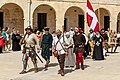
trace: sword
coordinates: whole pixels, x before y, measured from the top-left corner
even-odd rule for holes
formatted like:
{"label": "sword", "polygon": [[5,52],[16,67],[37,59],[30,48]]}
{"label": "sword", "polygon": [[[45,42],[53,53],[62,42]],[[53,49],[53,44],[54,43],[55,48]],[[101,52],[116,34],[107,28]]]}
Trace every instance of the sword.
{"label": "sword", "polygon": [[30,46],[30,47],[34,52],[35,54],[42,63],[43,63],[42,59],[40,58],[34,49]]}
{"label": "sword", "polygon": [[35,53],[39,60],[43,63],[43,62],[36,52]]}

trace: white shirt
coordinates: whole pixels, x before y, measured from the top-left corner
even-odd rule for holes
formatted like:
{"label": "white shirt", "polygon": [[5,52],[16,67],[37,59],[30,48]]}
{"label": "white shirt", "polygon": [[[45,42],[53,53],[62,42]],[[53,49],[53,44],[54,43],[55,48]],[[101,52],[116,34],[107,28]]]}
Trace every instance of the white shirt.
{"label": "white shirt", "polygon": [[118,33],[117,36],[117,38],[120,38],[120,33]]}
{"label": "white shirt", "polygon": [[69,31],[70,35],[70,37],[74,37],[72,36],[76,33],[73,31]]}
{"label": "white shirt", "polygon": [[6,40],[9,41],[9,34],[6,33]]}
{"label": "white shirt", "polygon": [[87,35],[83,33],[84,36],[86,41],[85,44],[86,45],[87,45],[88,39]]}
{"label": "white shirt", "polygon": [[[30,47],[30,44],[32,46],[36,46],[36,48],[40,48],[39,43],[39,41],[36,34],[33,33],[29,35],[26,35],[25,39],[26,43],[26,47]],[[35,43],[36,41],[36,45]],[[35,41],[35,42],[34,43],[34,41]]]}
{"label": "white shirt", "polygon": [[93,32],[90,36],[90,39],[93,37],[94,33]]}
{"label": "white shirt", "polygon": [[[63,37],[61,36],[60,38],[61,38],[60,41],[56,35],[53,39],[53,42],[52,45],[54,45],[56,48],[55,49],[58,51],[59,54],[65,54],[65,52],[63,48],[64,47],[64,45],[60,45],[63,44],[65,42],[63,41]],[[59,40],[59,43],[58,40]],[[58,42],[58,43],[57,42]],[[56,43],[57,43],[57,44]],[[63,47],[62,47],[63,46]]]}
{"label": "white shirt", "polygon": [[[74,44],[73,39],[72,37],[67,38],[66,36],[65,38],[65,42],[68,46],[72,44]],[[66,47],[67,49],[67,46]]]}

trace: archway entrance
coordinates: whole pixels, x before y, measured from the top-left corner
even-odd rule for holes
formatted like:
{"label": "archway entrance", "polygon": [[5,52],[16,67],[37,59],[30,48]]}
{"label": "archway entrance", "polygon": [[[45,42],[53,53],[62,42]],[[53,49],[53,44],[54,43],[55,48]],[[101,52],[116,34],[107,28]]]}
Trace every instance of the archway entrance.
{"label": "archway entrance", "polygon": [[44,28],[45,27],[49,27],[50,28],[50,32],[54,31],[56,28],[56,12],[55,11],[51,6],[47,5],[43,4],[45,5],[41,5],[36,8],[33,14],[33,28],[36,28],[37,26],[38,30],[42,31]]}
{"label": "archway entrance", "polygon": [[9,4],[6,4],[1,7],[0,16],[0,23],[1,27],[0,25],[1,28],[5,27],[9,27],[10,28],[10,32],[14,26],[15,27],[17,31],[18,30],[21,32],[19,33],[24,33],[24,21],[23,17],[24,19],[24,14],[22,8],[16,4],[12,3],[7,3]]}
{"label": "archway entrance", "polygon": [[100,25],[100,28],[104,28],[105,30],[106,31],[109,27],[110,29],[110,15],[109,11],[103,8],[100,8],[95,11],[95,12],[99,21]]}
{"label": "archway entrance", "polygon": [[120,32],[120,14],[119,12],[117,19],[117,32]]}
{"label": "archway entrance", "polygon": [[77,26],[83,29],[84,31],[84,14],[83,10],[78,7],[74,7],[76,6],[68,8],[65,14],[64,21],[64,30],[66,31],[70,31],[68,30],[72,27],[73,28]]}

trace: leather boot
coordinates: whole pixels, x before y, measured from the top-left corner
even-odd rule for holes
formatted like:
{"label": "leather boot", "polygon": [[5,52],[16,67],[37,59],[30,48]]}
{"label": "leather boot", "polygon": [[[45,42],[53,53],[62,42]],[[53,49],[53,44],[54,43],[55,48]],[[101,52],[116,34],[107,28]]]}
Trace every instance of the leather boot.
{"label": "leather boot", "polygon": [[22,74],[27,73],[26,70],[27,66],[27,62],[25,61],[23,61],[23,70],[18,74]]}
{"label": "leather boot", "polygon": [[27,73],[25,70],[23,70],[18,74],[22,74]]}
{"label": "leather boot", "polygon": [[80,69],[79,63],[76,63],[76,69],[75,67],[76,71],[78,69]]}
{"label": "leather boot", "polygon": [[33,72],[37,73],[38,71],[37,63],[34,63],[34,67],[35,71]]}
{"label": "leather boot", "polygon": [[81,69],[84,70],[84,66],[82,62],[81,65]]}
{"label": "leather boot", "polygon": [[35,71],[33,72],[37,73],[38,72],[38,68],[35,68]]}
{"label": "leather boot", "polygon": [[62,76],[66,75],[64,74],[64,70],[61,70],[61,76]]}
{"label": "leather boot", "polygon": [[50,61],[51,60],[47,60],[46,63],[46,65],[49,65]]}
{"label": "leather boot", "polygon": [[50,62],[50,60],[47,60],[45,65],[45,69],[47,69]]}
{"label": "leather boot", "polygon": [[58,74],[61,74],[61,70],[58,70]]}

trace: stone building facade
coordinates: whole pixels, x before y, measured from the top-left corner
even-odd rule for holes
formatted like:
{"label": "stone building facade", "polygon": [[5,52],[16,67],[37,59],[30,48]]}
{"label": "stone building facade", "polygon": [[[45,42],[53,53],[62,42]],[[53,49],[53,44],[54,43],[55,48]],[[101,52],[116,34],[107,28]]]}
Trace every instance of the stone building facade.
{"label": "stone building facade", "polygon": [[[0,27],[10,27],[10,30],[14,27],[22,33],[24,33],[24,28],[25,28],[29,25],[31,25],[34,29],[37,28],[41,31],[46,26],[48,26],[50,28],[50,32],[55,31],[53,30],[59,29],[63,30],[63,27],[62,27],[64,24],[64,30],[68,31],[71,27],[80,26],[87,34],[89,30],[89,27],[87,26],[86,17],[86,5],[87,0],[0,0]],[[120,0],[90,0],[90,2],[91,2],[99,21],[101,28],[105,28],[106,29],[109,27],[111,30],[116,31],[120,31]]]}

